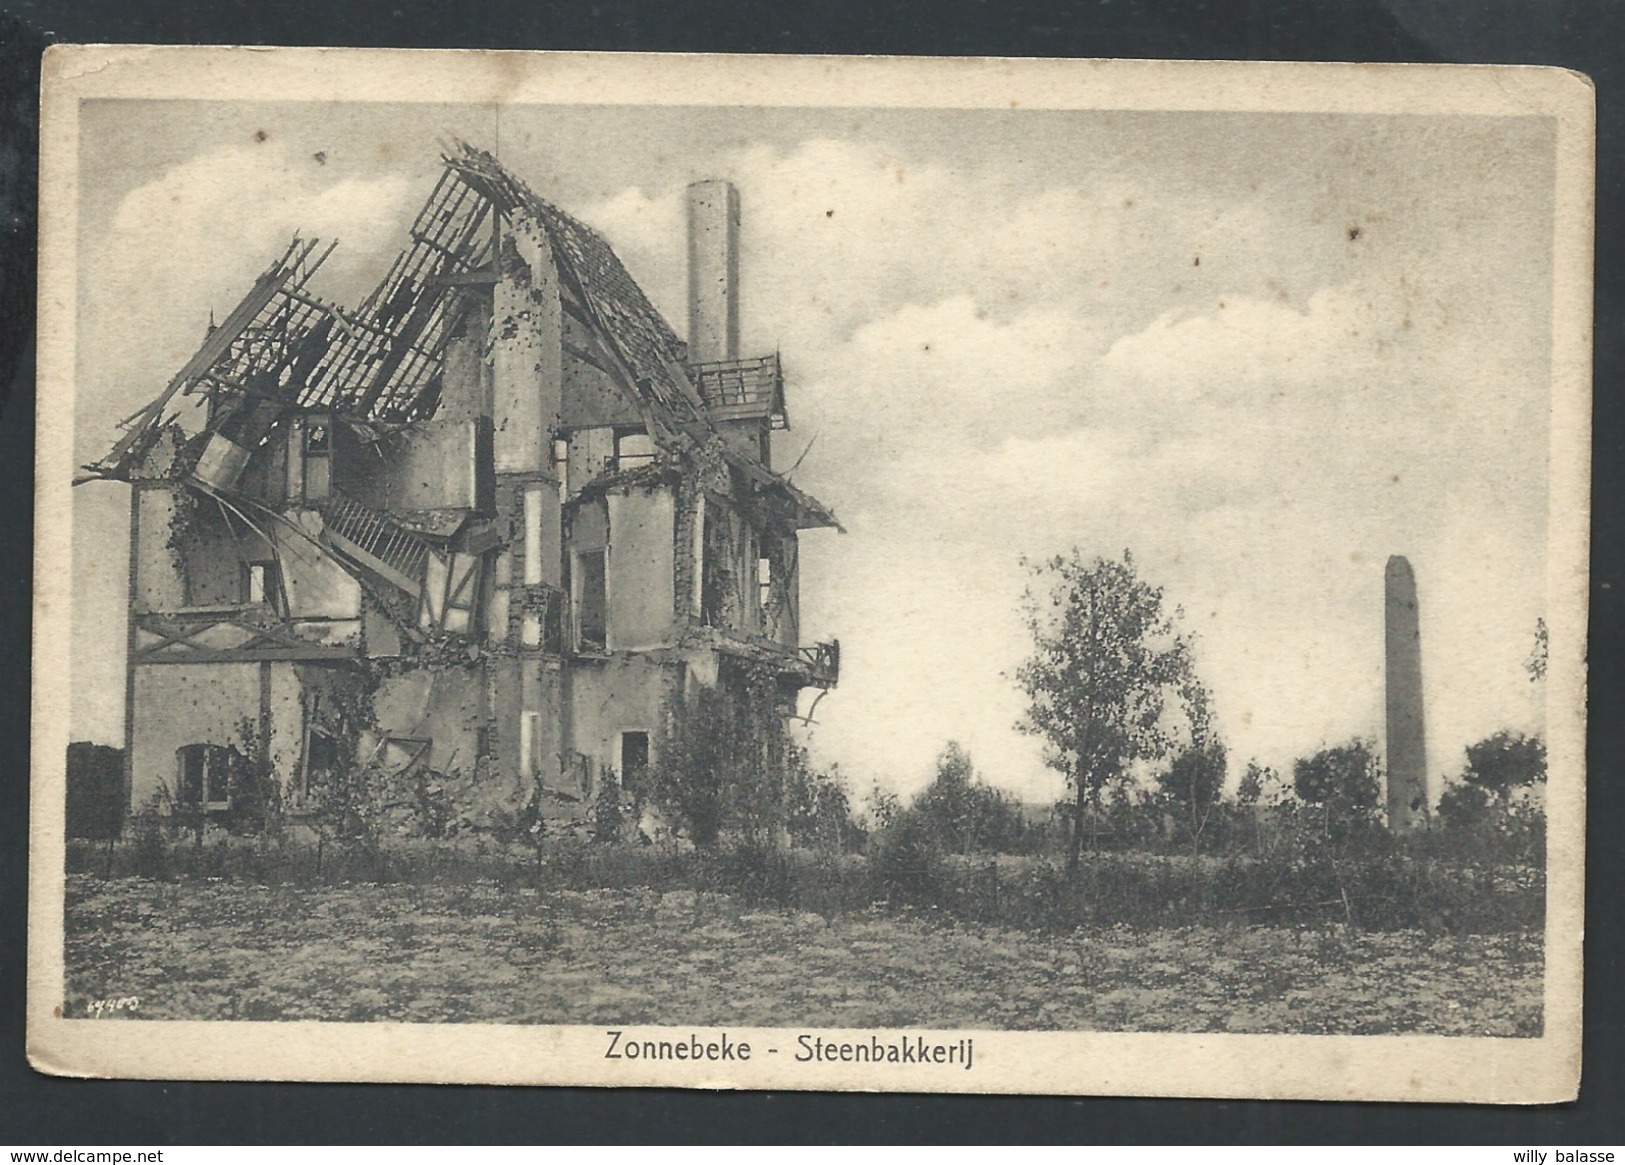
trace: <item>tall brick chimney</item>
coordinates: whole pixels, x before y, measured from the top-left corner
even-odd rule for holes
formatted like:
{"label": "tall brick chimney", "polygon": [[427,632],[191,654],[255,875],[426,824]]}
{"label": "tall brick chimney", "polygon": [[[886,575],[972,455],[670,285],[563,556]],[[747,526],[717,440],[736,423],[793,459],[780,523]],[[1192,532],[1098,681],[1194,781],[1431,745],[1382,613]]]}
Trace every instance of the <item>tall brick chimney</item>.
{"label": "tall brick chimney", "polygon": [[738,276],[739,198],[735,186],[724,180],[705,180],[687,186],[688,270],[688,360],[697,364],[739,359]]}
{"label": "tall brick chimney", "polygon": [[1414,572],[1406,557],[1392,555],[1386,565],[1385,580],[1386,764],[1386,805],[1389,830],[1401,836],[1426,827],[1429,811],[1417,592]]}

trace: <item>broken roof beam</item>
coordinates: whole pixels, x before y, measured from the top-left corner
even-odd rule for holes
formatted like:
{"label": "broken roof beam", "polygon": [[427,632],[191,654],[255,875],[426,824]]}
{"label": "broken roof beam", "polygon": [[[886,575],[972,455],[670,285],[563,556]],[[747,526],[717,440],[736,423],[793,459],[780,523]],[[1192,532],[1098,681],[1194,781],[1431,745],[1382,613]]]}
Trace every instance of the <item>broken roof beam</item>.
{"label": "broken roof beam", "polygon": [[[579,313],[572,311],[587,327],[581,337],[590,345],[595,358],[588,358],[587,362],[607,373],[621,389],[635,409],[648,433],[674,439],[677,432],[652,409],[642,390],[648,382],[638,377],[626,353],[622,351],[613,334],[592,303],[579,277],[564,262],[558,262],[558,271],[561,283],[574,293],[579,302]],[[536,228],[547,233],[545,224],[536,223]],[[556,256],[560,253],[555,246],[554,251]]]}
{"label": "broken roof beam", "polygon": [[318,244],[318,239],[302,240],[295,236],[282,257],[270,266],[222,323],[211,331],[197,352],[170,381],[161,395],[131,418],[129,430],[100,461],[84,468],[95,477],[116,477],[128,472],[129,462],[142,451],[138,447],[157,427],[169,402],[177,393],[202,377],[229,351],[230,347],[255,321],[288,282],[298,276],[297,286],[303,284],[332,251],[331,244],[315,264],[301,273],[300,266]]}
{"label": "broken roof beam", "polygon": [[[394,287],[386,292],[388,281],[368,300],[375,304],[395,304],[406,290],[410,305],[398,327],[387,329],[391,335],[385,355],[352,408],[359,413],[369,413],[383,400],[386,411],[399,412],[416,404],[426,383],[433,379],[432,357],[439,352],[460,311],[446,307],[449,277],[465,274],[482,266],[483,255],[474,253],[473,244],[492,209],[490,203],[466,184],[456,182],[454,194],[447,195],[447,170],[409,232],[412,242],[391,272]],[[390,383],[414,353],[431,357],[416,364],[403,384]],[[418,344],[426,336],[430,339],[426,351]]]}
{"label": "broken roof beam", "polygon": [[[490,154],[460,142],[458,152],[445,154],[447,167],[503,214],[524,216],[546,235],[558,265],[561,284],[568,292],[565,307],[597,333],[615,369],[614,377],[634,400],[648,430],[677,433],[687,421],[701,413],[699,396],[675,358],[680,344],[602,236],[530,191]],[[663,416],[650,418],[650,404],[657,406]]]}
{"label": "broken roof beam", "polygon": [[486,286],[493,285],[500,281],[500,275],[494,267],[486,266],[465,272],[431,276],[426,281],[427,286],[459,287],[464,286]]}

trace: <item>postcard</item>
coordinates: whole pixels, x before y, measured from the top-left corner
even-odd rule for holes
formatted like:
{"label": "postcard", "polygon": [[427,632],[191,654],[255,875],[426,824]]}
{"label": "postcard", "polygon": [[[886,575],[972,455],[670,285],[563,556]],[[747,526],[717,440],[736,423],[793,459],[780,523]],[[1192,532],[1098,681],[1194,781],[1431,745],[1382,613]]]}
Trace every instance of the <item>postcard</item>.
{"label": "postcard", "polygon": [[1574,1097],[1580,1072],[1594,118],[1588,81],[1546,68],[53,46],[43,87],[29,1053],[40,1071],[81,1076],[1548,1103]]}

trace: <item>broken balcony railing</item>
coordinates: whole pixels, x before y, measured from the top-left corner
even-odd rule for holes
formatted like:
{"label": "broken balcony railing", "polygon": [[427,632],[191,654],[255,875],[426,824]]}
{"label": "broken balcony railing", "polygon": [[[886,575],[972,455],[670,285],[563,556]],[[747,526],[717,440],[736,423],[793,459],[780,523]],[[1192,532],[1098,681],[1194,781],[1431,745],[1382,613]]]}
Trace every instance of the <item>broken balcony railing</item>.
{"label": "broken balcony railing", "polygon": [[778,354],[756,358],[713,362],[689,365],[688,372],[711,419],[724,421],[769,418],[774,429],[788,427],[784,404],[782,371]]}
{"label": "broken balcony railing", "polygon": [[832,686],[837,682],[839,673],[840,650],[838,639],[797,647],[797,654],[805,663],[814,683],[821,686]]}
{"label": "broken balcony railing", "polygon": [[702,644],[722,653],[763,665],[781,675],[798,677],[804,686],[833,687],[838,682],[840,658],[839,641],[833,640],[798,646],[740,629],[719,627],[689,616],[685,623],[685,636],[690,644]]}

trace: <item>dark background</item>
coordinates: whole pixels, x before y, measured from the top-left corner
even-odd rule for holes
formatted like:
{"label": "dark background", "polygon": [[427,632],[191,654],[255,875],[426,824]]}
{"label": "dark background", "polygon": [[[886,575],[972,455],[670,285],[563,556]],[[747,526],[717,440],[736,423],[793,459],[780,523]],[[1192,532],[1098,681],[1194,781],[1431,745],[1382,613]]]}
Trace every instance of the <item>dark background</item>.
{"label": "dark background", "polygon": [[[1620,375],[1625,354],[1625,215],[1620,192],[1625,181],[1625,5],[1611,0],[1287,0],[833,0],[484,0],[471,4],[416,0],[16,0],[0,7],[0,467],[0,719],[0,1144],[28,1147],[242,1143],[972,1142],[1617,1145],[1625,1142],[1625,1074],[1622,1070],[1620,835],[1625,815],[1619,780],[1622,608]],[[23,1058],[33,431],[34,217],[39,53],[51,41],[754,52],[1276,59],[1553,64],[1585,72],[1596,82],[1599,123],[1587,925],[1584,1079],[1578,1103],[1538,1109],[1204,1101],[704,1093],[463,1087],[286,1085],[67,1081],[35,1075]]]}

